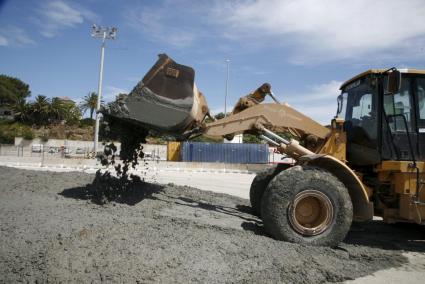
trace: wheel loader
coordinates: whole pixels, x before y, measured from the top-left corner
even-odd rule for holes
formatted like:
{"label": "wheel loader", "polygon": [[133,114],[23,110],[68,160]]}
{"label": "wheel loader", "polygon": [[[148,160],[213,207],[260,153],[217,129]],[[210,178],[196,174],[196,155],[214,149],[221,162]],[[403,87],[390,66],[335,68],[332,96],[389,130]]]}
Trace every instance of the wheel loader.
{"label": "wheel loader", "polygon": [[[409,69],[372,69],[358,75],[342,84],[335,116],[328,126],[324,126],[286,104],[280,102],[274,97],[269,84],[265,84],[238,101],[232,113],[219,120],[205,122],[210,115],[206,100],[194,83],[195,71],[191,68],[177,63],[165,54],[161,54],[155,64],[128,96],[122,97],[101,111],[104,117],[174,135],[183,140],[200,135],[215,137],[224,137],[242,133],[256,134],[268,143],[277,147],[278,151],[291,157],[297,162],[293,165],[277,165],[257,174],[250,187],[250,200],[253,211],[263,220],[264,228],[274,239],[313,245],[335,246],[344,239],[353,221],[358,222],[371,220],[375,216],[381,216],[386,223],[407,222],[424,224],[425,214],[424,164],[425,154],[425,71]],[[262,103],[268,94],[274,99],[274,103]]]}

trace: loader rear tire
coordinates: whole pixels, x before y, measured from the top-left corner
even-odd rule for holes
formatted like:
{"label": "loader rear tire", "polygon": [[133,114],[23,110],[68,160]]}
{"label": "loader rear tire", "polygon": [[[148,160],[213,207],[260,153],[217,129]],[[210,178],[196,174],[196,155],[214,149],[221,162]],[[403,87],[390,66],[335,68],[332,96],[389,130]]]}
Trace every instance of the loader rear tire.
{"label": "loader rear tire", "polygon": [[255,215],[260,216],[261,212],[261,205],[262,197],[270,181],[278,174],[282,171],[287,169],[292,166],[288,164],[279,164],[264,170],[258,173],[252,182],[250,189],[250,201],[252,209]]}
{"label": "loader rear tire", "polygon": [[346,187],[334,176],[325,170],[319,168],[295,166],[278,174],[270,182],[262,198],[261,213],[265,230],[275,239],[292,242],[320,246],[337,246],[345,237],[352,223],[353,213],[352,203]]}

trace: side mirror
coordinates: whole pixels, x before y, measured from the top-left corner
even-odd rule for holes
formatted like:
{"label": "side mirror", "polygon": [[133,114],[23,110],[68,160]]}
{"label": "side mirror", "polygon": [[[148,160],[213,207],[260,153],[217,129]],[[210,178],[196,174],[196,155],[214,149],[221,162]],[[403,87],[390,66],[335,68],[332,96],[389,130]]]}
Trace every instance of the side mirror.
{"label": "side mirror", "polygon": [[393,69],[387,76],[387,81],[384,88],[384,93],[387,94],[395,94],[399,92],[400,91],[401,83],[401,72],[395,69]]}
{"label": "side mirror", "polygon": [[341,111],[343,106],[343,100],[342,95],[339,95],[337,98],[337,113],[338,115]]}
{"label": "side mirror", "polygon": [[338,102],[337,108],[337,112],[335,117],[339,117],[340,118],[345,119],[345,115],[347,106],[346,107],[347,101],[347,93],[343,93],[337,97],[337,104]]}

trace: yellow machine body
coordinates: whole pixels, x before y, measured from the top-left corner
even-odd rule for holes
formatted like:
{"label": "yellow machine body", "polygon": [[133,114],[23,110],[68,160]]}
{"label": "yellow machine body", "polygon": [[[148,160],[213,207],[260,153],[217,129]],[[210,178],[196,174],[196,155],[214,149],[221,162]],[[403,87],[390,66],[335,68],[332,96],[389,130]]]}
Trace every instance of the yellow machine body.
{"label": "yellow machine body", "polygon": [[[266,141],[275,145],[280,152],[294,158],[298,165],[310,165],[327,170],[340,180],[348,190],[353,206],[354,220],[370,220],[375,215],[382,216],[386,222],[409,222],[424,223],[425,215],[424,163],[425,147],[420,146],[425,142],[425,118],[404,131],[398,127],[416,115],[406,115],[405,112],[418,107],[413,105],[408,108],[405,94],[414,96],[413,102],[419,101],[419,108],[425,108],[425,71],[419,70],[375,69],[366,71],[345,82],[341,87],[342,93],[339,99],[338,115],[332,121],[330,127],[326,127],[301,113],[285,103],[281,104],[273,95],[270,84],[265,83],[252,93],[239,99],[232,113],[221,119],[206,123],[205,118],[209,116],[209,110],[205,99],[194,83],[195,72],[192,68],[176,63],[166,55],[161,55],[158,61],[128,97],[105,110],[104,115],[139,124],[164,132],[175,133],[186,139],[198,135],[221,137],[242,133],[267,133],[275,137]],[[413,94],[406,93],[405,85],[416,83],[418,87]],[[169,153],[169,160],[176,160],[177,147]],[[376,139],[367,132],[371,129],[381,131]],[[271,96],[276,103],[262,103],[267,95]],[[286,133],[286,139],[279,137],[276,133]],[[369,93],[377,93],[373,101]],[[377,127],[377,123],[381,123],[386,130]],[[386,106],[392,103],[392,110]],[[353,112],[346,115],[345,110]],[[350,115],[354,118],[345,119]],[[363,96],[361,100],[354,99]],[[423,79],[423,85],[419,86]]]}

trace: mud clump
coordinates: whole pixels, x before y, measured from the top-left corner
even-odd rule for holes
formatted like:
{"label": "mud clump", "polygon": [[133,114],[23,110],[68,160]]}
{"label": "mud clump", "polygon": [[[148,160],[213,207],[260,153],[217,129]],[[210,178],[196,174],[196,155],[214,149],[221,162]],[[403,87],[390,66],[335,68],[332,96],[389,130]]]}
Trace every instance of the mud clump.
{"label": "mud clump", "polygon": [[[128,195],[129,191],[140,190],[145,184],[140,177],[129,173],[130,168],[135,169],[140,162],[144,157],[143,147],[140,143],[145,143],[148,130],[137,125],[106,115],[103,119],[101,127],[101,137],[104,141],[104,152],[98,157],[105,169],[99,169],[96,173],[95,180],[84,189],[87,197],[97,204],[105,204],[111,201],[119,201],[122,196]],[[119,152],[112,140],[121,141],[121,148]]]}
{"label": "mud clump", "polygon": [[112,201],[120,202],[121,198],[126,195],[128,195],[130,191],[137,189],[142,189],[144,184],[142,182],[140,177],[134,175],[130,175],[129,178],[125,177],[116,177],[112,176],[110,172],[103,172],[97,171],[95,178],[92,183],[86,187],[87,191],[87,195],[94,203],[102,205]]}
{"label": "mud clump", "polygon": [[[105,146],[104,151],[100,158],[102,165],[107,167],[111,165],[113,166],[118,177],[124,178],[128,178],[128,171],[131,166],[134,170],[139,163],[139,160],[144,158],[143,146],[140,144],[146,142],[146,136],[148,135],[149,131],[141,126],[106,115],[103,119],[101,137],[104,141],[108,141],[117,140],[121,142],[121,149],[118,156],[117,152],[117,148],[113,142],[104,142]],[[121,159],[122,163],[115,163],[118,157]]]}
{"label": "mud clump", "polygon": [[97,171],[94,180],[78,190],[65,190],[60,194],[66,197],[72,197],[91,201],[93,203],[100,205],[105,205],[111,202],[133,205],[143,199],[151,196],[155,192],[159,192],[162,190],[162,186],[148,183],[142,180],[139,176],[130,174],[128,177],[117,177],[112,175],[110,171],[103,172]]}

